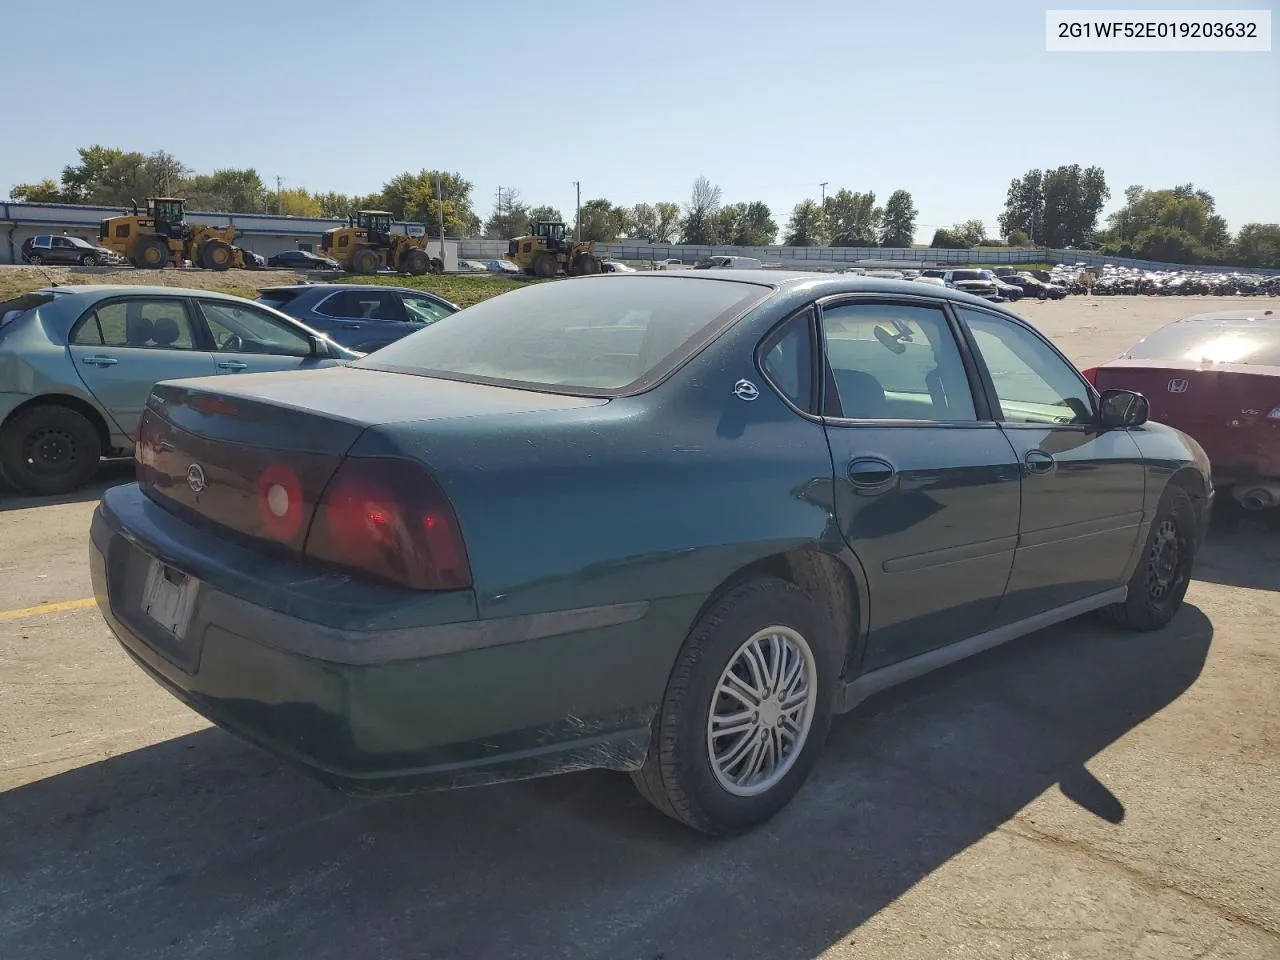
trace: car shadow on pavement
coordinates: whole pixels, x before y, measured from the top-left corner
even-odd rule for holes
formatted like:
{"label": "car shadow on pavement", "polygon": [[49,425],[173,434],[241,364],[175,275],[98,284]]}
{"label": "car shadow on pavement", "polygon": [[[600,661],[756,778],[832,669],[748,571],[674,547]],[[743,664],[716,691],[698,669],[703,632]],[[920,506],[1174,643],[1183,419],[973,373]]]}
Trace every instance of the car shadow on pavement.
{"label": "car shadow on pavement", "polygon": [[942,865],[991,833],[1050,788],[1112,825],[1125,820],[1125,790],[1102,783],[1085,768],[1091,758],[1179,697],[1197,680],[1212,640],[1213,626],[1199,609],[1186,605],[1169,628],[1145,635],[1112,631],[1087,619],[1053,628],[886,693],[837,721],[815,774],[787,810],[751,835],[716,841],[691,833],[644,804],[623,774],[591,772],[497,787],[359,801],[329,791],[223,732],[212,728],[96,762],[0,794],[0,937],[6,955],[27,958],[262,957],[277,960],[365,957],[498,958],[808,958],[854,937],[858,927]]}
{"label": "car shadow on pavement", "polygon": [[1230,586],[1273,591],[1280,591],[1280,526],[1246,517],[1230,529],[1212,529],[1197,557],[1194,579]]}
{"label": "car shadow on pavement", "polygon": [[103,460],[92,482],[84,487],[68,494],[56,496],[32,496],[18,492],[0,480],[0,512],[82,502],[97,501],[106,490],[114,486],[133,481],[136,472],[133,458],[114,458]]}

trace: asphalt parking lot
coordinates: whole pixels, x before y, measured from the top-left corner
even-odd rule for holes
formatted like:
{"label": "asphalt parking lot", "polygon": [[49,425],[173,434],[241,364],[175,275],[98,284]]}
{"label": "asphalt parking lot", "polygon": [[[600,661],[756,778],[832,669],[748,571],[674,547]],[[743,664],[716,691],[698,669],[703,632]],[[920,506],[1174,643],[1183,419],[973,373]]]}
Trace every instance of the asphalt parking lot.
{"label": "asphalt parking lot", "polygon": [[[731,841],[708,841],[661,817],[616,773],[587,773],[493,788],[369,801],[336,795],[204,722],[155,686],[121,653],[91,603],[86,557],[88,520],[102,488],[131,479],[132,465],[116,462],[93,490],[53,503],[0,494],[0,957],[45,960],[108,958],[634,958],[638,960],[741,958],[1267,958],[1280,958],[1280,534],[1252,525],[1210,538],[1182,613],[1162,632],[1134,636],[1081,620],[1054,628],[880,696],[837,722],[818,770],[794,803],[762,830]],[[1105,360],[1165,320],[1211,308],[1204,298],[1075,298],[1016,306],[1084,365]],[[1267,299],[1228,304],[1275,308]]]}

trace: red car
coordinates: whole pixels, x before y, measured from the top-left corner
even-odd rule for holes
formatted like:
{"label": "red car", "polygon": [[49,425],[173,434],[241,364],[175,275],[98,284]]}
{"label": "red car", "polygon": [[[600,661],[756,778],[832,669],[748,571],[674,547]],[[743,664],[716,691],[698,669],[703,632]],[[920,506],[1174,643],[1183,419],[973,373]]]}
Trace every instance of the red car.
{"label": "red car", "polygon": [[1230,500],[1251,512],[1280,507],[1280,311],[1249,309],[1202,314],[1177,321],[1156,330],[1116,359],[1082,372],[1099,389],[1122,388],[1142,393],[1150,403],[1150,418],[1181,430],[1197,440],[1211,459],[1218,504],[1225,507]]}

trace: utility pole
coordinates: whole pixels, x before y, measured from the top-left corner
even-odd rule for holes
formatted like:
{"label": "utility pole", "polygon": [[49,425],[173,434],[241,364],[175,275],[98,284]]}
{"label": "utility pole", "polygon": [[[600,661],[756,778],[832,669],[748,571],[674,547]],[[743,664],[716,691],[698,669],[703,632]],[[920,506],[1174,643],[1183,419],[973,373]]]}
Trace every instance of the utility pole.
{"label": "utility pole", "polygon": [[580,181],[574,181],[574,185],[576,189],[576,239],[581,243],[581,220]]}
{"label": "utility pole", "polygon": [[500,185],[497,189],[497,212],[500,217],[502,214],[502,188]]}
{"label": "utility pole", "polygon": [[277,215],[281,214],[282,210],[281,195],[282,177],[278,175],[276,176],[277,188]]}
{"label": "utility pole", "polygon": [[820,182],[821,196],[821,205],[825,210],[825,189],[829,182]]}

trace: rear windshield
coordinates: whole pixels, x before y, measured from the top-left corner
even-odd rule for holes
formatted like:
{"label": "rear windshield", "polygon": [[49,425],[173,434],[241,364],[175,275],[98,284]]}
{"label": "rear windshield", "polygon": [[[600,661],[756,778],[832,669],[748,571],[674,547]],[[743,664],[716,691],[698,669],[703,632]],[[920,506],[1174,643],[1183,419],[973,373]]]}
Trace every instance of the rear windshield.
{"label": "rear windshield", "polygon": [[288,303],[297,297],[302,291],[286,290],[269,290],[263,290],[257,298],[257,302],[276,308]]}
{"label": "rear windshield", "polygon": [[693,277],[653,277],[613,274],[605,276],[540,283],[484,301],[443,319],[381,349],[353,365],[359,367],[596,396],[607,396],[644,389],[708,342],[725,325],[770,295],[773,289],[759,285]]}
{"label": "rear windshield", "polygon": [[1137,343],[1125,356],[1134,359],[1229,363],[1252,365],[1280,366],[1280,321],[1257,319],[1210,319],[1176,322],[1163,327]]}
{"label": "rear windshield", "polygon": [[0,327],[15,320],[28,311],[48,303],[54,299],[54,294],[45,292],[38,292],[25,294],[12,299],[0,302]]}

